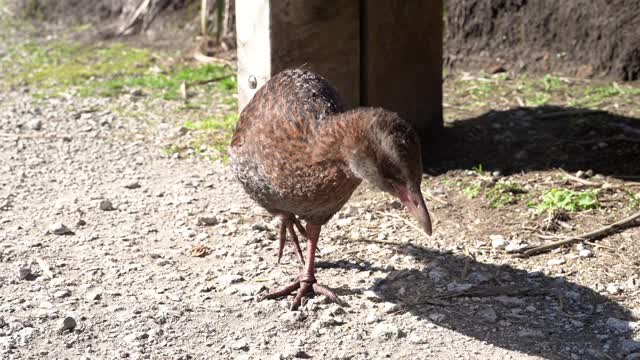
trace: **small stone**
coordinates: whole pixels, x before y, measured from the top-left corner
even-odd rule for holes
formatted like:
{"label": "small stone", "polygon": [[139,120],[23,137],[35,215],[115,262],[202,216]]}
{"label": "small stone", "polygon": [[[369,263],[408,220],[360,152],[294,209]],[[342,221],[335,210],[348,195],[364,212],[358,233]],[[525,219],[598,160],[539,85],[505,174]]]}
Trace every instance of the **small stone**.
{"label": "small stone", "polygon": [[18,267],[17,271],[17,275],[19,280],[26,280],[32,277],[33,275],[32,271],[30,267],[24,264]]}
{"label": "small stone", "polygon": [[382,320],[378,315],[374,313],[371,313],[366,317],[365,322],[367,324],[371,324],[379,322]]}
{"label": "small stone", "polygon": [[579,251],[579,256],[583,258],[588,258],[593,256],[593,252],[591,250],[587,249],[583,249]]}
{"label": "small stone", "polygon": [[496,170],[492,172],[492,176],[495,177],[500,177],[502,176],[502,172],[500,170]]}
{"label": "small stone", "polygon": [[374,327],[372,333],[372,337],[376,338],[385,339],[397,338],[402,336],[401,330],[396,326],[392,324],[384,323],[380,323]]}
{"label": "small stone", "polygon": [[55,223],[49,226],[49,231],[51,234],[58,235],[66,235],[73,234],[73,232],[65,225],[61,223]]}
{"label": "small stone", "polygon": [[442,269],[438,268],[433,268],[435,269],[430,270],[428,274],[430,279],[435,282],[438,283],[442,282],[446,279],[446,275],[444,271]]}
{"label": "small stone", "polygon": [[633,340],[630,339],[626,339],[622,341],[621,347],[624,354],[628,354],[636,352],[640,352],[640,342]]}
{"label": "small stone", "polygon": [[379,300],[380,298],[380,296],[376,293],[375,292],[370,290],[367,290],[363,292],[364,297],[370,300]]}
{"label": "small stone", "polygon": [[138,97],[143,95],[143,91],[141,89],[137,88],[136,89],[132,89],[130,92],[130,95]]}
{"label": "small stone", "polygon": [[229,274],[224,274],[226,275],[222,275],[217,278],[217,282],[222,285],[227,286],[245,281],[243,277],[239,275]]}
{"label": "small stone", "polygon": [[507,245],[506,239],[501,235],[490,235],[489,237],[491,241],[491,244],[494,249],[504,249]]}
{"label": "small stone", "polygon": [[115,209],[111,201],[107,199],[104,199],[99,202],[99,209],[103,211],[110,211],[115,210]]}
{"label": "small stone", "polygon": [[218,218],[215,216],[203,216],[198,218],[197,223],[198,225],[203,226],[214,226],[218,224],[219,222]]}
{"label": "small stone", "polygon": [[249,346],[246,340],[240,340],[231,344],[231,348],[235,350],[247,351],[249,350]]}
{"label": "small stone", "polygon": [[128,183],[123,186],[127,189],[136,189],[141,187],[141,186],[138,181],[134,181],[129,183]]}
{"label": "small stone", "polygon": [[394,313],[400,310],[403,307],[399,304],[395,303],[386,302],[382,305],[383,309],[383,312],[388,314],[389,313]]}
{"label": "small stone", "polygon": [[557,258],[548,260],[547,264],[550,266],[554,266],[561,265],[566,263],[566,261],[564,257],[559,257],[561,258]]}
{"label": "small stone", "polygon": [[608,293],[612,295],[616,295],[621,293],[623,292],[623,288],[619,285],[617,284],[611,283],[609,284],[608,284],[606,289]]}
{"label": "small stone", "polygon": [[346,227],[350,225],[352,223],[353,219],[354,218],[349,217],[348,218],[344,218],[336,220],[335,223],[338,227]]}
{"label": "small stone", "polygon": [[60,325],[59,330],[60,332],[64,332],[66,330],[70,330],[72,331],[77,325],[77,324],[76,320],[72,317],[65,317],[62,321]]}
{"label": "small stone", "polygon": [[16,334],[19,340],[19,344],[24,346],[31,342],[35,334],[35,329],[31,327],[26,327],[16,333],[18,334]]}
{"label": "small stone", "polygon": [[38,131],[42,130],[42,121],[39,119],[35,119],[30,121],[26,124],[26,128],[31,130]]}
{"label": "small stone", "polygon": [[515,242],[511,241],[505,248],[505,251],[508,253],[520,252],[523,249],[528,247],[528,245],[526,244]]}
{"label": "small stone", "polygon": [[537,311],[537,308],[534,306],[530,305],[525,308],[526,311],[532,313]]}
{"label": "small stone", "polygon": [[575,176],[582,179],[587,178],[587,177],[584,171],[580,170],[576,172]]}
{"label": "small stone", "polygon": [[53,296],[56,298],[60,299],[68,297],[71,295],[71,292],[67,289],[64,290],[56,291]]}
{"label": "small stone", "polygon": [[640,353],[632,353],[625,357],[625,360],[640,360]]}
{"label": "small stone", "polygon": [[432,313],[428,315],[429,319],[433,321],[434,322],[440,322],[445,319],[446,315],[441,313]]}
{"label": "small stone", "polygon": [[631,332],[637,329],[640,329],[640,322],[633,322],[615,318],[609,317],[606,322],[608,328],[610,332],[619,334],[622,333],[626,333]]}
{"label": "small stone", "polygon": [[493,323],[497,322],[498,318],[498,317],[494,309],[490,308],[488,308],[478,312],[478,314],[482,320],[487,321],[485,322]]}
{"label": "small stone", "polygon": [[259,223],[255,223],[252,227],[252,230],[259,231],[268,231],[269,229],[268,225],[267,224],[262,222],[257,222]]}
{"label": "small stone", "polygon": [[418,344],[426,344],[430,341],[429,340],[426,335],[419,333],[415,332],[411,334],[408,339],[411,343]]}
{"label": "small stone", "polygon": [[102,296],[100,291],[94,290],[96,291],[92,291],[88,292],[85,296],[85,299],[88,301],[95,301],[100,300]]}

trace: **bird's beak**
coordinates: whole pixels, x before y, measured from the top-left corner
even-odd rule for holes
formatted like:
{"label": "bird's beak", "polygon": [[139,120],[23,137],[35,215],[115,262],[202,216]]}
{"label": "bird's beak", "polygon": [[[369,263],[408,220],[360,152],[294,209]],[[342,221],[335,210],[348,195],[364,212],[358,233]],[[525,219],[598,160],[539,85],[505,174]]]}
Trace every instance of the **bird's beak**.
{"label": "bird's beak", "polygon": [[432,233],[432,226],[430,216],[426,206],[419,186],[404,186],[399,188],[397,196],[406,207],[409,212],[414,216],[419,223],[421,228],[425,231],[426,234],[431,235]]}

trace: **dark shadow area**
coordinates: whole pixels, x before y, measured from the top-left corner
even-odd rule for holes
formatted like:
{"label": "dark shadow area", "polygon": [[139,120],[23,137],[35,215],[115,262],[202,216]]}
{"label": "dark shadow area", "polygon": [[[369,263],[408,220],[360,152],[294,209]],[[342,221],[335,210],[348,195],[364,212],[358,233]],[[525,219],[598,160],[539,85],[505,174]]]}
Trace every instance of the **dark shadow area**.
{"label": "dark shadow area", "polygon": [[[318,267],[330,268],[334,267],[386,272],[386,277],[371,289],[380,296],[380,300],[401,304],[403,310],[416,315],[425,325],[424,332],[429,332],[431,323],[444,327],[499,347],[549,359],[623,359],[631,349],[640,345],[631,338],[633,330],[629,328],[628,321],[636,321],[629,310],[622,305],[588,288],[571,282],[562,277],[549,276],[540,271],[529,272],[506,265],[499,265],[477,262],[469,262],[463,257],[418,246],[383,242],[387,246],[394,246],[396,251],[419,260],[423,265],[412,269],[398,270],[376,267],[365,261],[319,262]],[[353,293],[336,289],[339,294]]]}
{"label": "dark shadow area", "polygon": [[597,174],[625,179],[640,178],[640,119],[621,116],[607,112],[573,108],[544,106],[536,108],[516,108],[504,111],[490,111],[478,117],[446,123],[442,133],[428,150],[426,172],[433,175],[456,169],[470,169],[482,163],[484,170],[499,170],[505,175],[525,171],[559,168],[572,172],[591,169]]}

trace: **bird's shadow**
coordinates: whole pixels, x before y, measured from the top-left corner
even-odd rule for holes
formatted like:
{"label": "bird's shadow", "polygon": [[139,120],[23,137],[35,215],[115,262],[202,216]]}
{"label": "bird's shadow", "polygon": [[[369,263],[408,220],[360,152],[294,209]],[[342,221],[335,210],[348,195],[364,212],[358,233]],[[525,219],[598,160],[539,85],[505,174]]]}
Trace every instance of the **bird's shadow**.
{"label": "bird's shadow", "polygon": [[623,179],[640,177],[640,119],[618,115],[610,112],[558,106],[521,107],[500,111],[492,110],[476,117],[446,123],[443,130],[427,142],[424,156],[426,172],[435,175],[458,169],[470,169],[481,164],[485,170],[498,170],[505,174],[560,168],[570,171],[592,170],[596,173]]}
{"label": "bird's shadow", "polygon": [[[374,266],[368,262],[344,260],[333,262],[318,262],[319,267],[330,268],[358,269],[385,273],[384,277],[378,280],[372,289],[381,301],[399,304],[404,311],[412,313],[425,328],[411,331],[432,331],[433,323],[499,347],[549,359],[566,359],[570,358],[591,359],[611,359],[624,358],[623,341],[627,348],[640,345],[632,339],[632,329],[624,327],[635,320],[631,312],[619,303],[589,288],[572,282],[561,276],[551,276],[540,271],[530,272],[508,265],[500,265],[471,261],[467,257],[454,255],[413,244],[396,243],[385,241],[385,245],[395,247],[397,251],[418,260],[422,265],[411,269],[399,270]],[[352,294],[363,296],[352,291],[338,289],[337,294],[342,295]]]}

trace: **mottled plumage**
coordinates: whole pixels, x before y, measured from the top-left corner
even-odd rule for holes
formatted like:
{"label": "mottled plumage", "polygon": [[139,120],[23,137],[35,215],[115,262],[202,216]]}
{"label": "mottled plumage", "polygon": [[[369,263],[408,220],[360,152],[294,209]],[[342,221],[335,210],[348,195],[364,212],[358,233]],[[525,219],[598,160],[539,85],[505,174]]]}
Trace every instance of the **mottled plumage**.
{"label": "mottled plumage", "polygon": [[380,189],[399,197],[418,219],[426,232],[431,233],[431,224],[420,191],[420,184],[422,172],[420,145],[417,135],[408,123],[392,112],[378,108],[360,108],[348,111],[334,88],[320,76],[302,69],[293,69],[280,72],[259,89],[240,115],[230,146],[230,152],[232,171],[252,199],[273,214],[282,218],[280,257],[287,230],[294,244],[299,247],[292,224],[303,230],[296,217],[306,221],[309,241],[306,269],[301,279],[283,291],[274,293],[274,297],[286,294],[300,286],[294,305],[298,305],[302,296],[313,284],[313,290],[336,298],[330,291],[315,283],[313,260],[320,229],[347,201],[362,180],[368,181]]}

